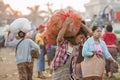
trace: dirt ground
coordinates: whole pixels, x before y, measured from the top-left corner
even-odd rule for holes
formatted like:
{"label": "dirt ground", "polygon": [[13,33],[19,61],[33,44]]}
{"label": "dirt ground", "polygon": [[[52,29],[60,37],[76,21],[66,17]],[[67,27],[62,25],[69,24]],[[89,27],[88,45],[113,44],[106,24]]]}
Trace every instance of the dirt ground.
{"label": "dirt ground", "polygon": [[[0,80],[18,80],[18,74],[15,60],[15,56],[14,49],[8,48],[3,48],[1,49],[0,50]],[[33,80],[43,80],[41,79],[36,78],[37,76],[36,65],[36,61],[35,59],[34,66],[34,71],[33,76]],[[47,79],[43,79],[46,80],[51,80],[49,76],[49,72],[48,67],[46,62],[46,71],[44,73],[46,77],[47,75]]]}
{"label": "dirt ground", "polygon": [[[0,49],[0,80],[18,80],[18,76],[17,69],[15,61],[15,56],[14,49],[10,48],[4,48]],[[37,77],[36,66],[36,60],[34,63],[34,67],[33,80],[43,80],[35,77]],[[108,79],[110,78],[106,78],[103,80],[120,80],[120,71],[119,69],[119,73],[117,73],[115,74],[116,78]],[[51,80],[51,79],[49,75],[49,70],[46,62],[46,71],[44,73],[46,77],[47,75],[47,79],[43,79],[46,80]]]}

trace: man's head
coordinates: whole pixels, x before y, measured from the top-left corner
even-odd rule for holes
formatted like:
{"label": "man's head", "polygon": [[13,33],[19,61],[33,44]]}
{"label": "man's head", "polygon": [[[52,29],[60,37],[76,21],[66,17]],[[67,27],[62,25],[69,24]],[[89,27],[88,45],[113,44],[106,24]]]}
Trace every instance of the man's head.
{"label": "man's head", "polygon": [[27,34],[22,31],[19,31],[18,34],[19,39],[20,38],[24,38],[25,36]]}
{"label": "man's head", "polygon": [[111,24],[108,24],[106,28],[107,32],[112,32],[113,28]]}
{"label": "man's head", "polygon": [[43,32],[45,30],[45,26],[41,24],[41,26],[40,24],[38,28],[40,32]]}
{"label": "man's head", "polygon": [[[71,37],[67,38],[66,39],[72,43],[74,45],[80,44],[84,43],[85,38],[87,38],[87,32],[81,27],[79,31],[75,37]],[[82,22],[82,23],[86,25],[86,23],[83,19]]]}
{"label": "man's head", "polygon": [[75,42],[78,44],[79,44],[83,43],[85,39],[87,36],[87,32],[81,27],[78,33],[75,38]]}
{"label": "man's head", "polygon": [[87,36],[87,32],[81,27],[78,33],[75,37],[72,37],[64,38],[73,44],[74,45],[82,44]]}

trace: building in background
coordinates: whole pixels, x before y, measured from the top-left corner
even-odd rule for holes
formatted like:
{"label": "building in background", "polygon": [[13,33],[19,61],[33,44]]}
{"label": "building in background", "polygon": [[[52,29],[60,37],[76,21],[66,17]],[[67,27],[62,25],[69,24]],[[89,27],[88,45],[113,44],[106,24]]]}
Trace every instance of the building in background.
{"label": "building in background", "polygon": [[119,18],[120,12],[120,0],[90,0],[90,2],[86,4],[85,3],[86,13],[86,17],[88,18],[92,18],[93,16],[94,15],[103,14],[104,17],[104,12],[106,15],[107,13],[109,20],[111,16],[113,20],[114,17],[114,20],[120,20],[120,16]]}

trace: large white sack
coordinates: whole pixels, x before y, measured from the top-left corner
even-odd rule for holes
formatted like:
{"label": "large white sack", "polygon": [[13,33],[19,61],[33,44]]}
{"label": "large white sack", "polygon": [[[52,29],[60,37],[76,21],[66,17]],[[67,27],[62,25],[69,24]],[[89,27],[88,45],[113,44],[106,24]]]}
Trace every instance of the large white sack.
{"label": "large white sack", "polygon": [[19,18],[15,20],[10,24],[10,30],[11,32],[16,34],[17,33],[21,30],[22,31],[26,33],[30,31],[31,29],[31,23],[28,19],[24,18]]}
{"label": "large white sack", "polygon": [[20,26],[21,26],[20,22],[22,22],[18,19],[15,20],[11,23],[9,28],[11,32],[17,34],[20,30]]}
{"label": "large white sack", "polygon": [[3,30],[4,32],[8,32],[10,30],[10,26],[9,25],[5,25]]}
{"label": "large white sack", "polygon": [[21,23],[22,27],[21,25],[20,30],[26,33],[32,30],[31,23],[28,19],[24,19],[24,22]]}

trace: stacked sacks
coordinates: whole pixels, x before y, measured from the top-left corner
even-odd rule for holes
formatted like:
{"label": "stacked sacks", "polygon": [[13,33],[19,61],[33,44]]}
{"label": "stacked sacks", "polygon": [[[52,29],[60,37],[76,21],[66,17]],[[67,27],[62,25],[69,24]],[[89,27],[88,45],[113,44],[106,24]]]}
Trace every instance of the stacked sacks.
{"label": "stacked sacks", "polygon": [[31,25],[31,23],[28,19],[24,18],[19,18],[15,20],[11,23],[9,28],[12,33],[16,34],[20,31],[22,31],[26,33],[32,30]]}
{"label": "stacked sacks", "polygon": [[51,20],[48,21],[46,33],[47,42],[51,44],[55,44],[54,45],[56,44],[56,39],[58,34],[60,30],[63,26],[63,24],[65,20],[67,17],[71,17],[73,20],[73,26],[74,26],[73,30],[69,31],[69,30],[68,28],[65,34],[65,37],[70,37],[75,36],[78,32],[80,28],[81,23],[81,19],[80,15],[77,14],[71,11],[72,12],[66,12],[62,10],[61,10],[57,12],[49,19]]}

